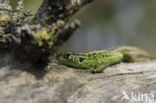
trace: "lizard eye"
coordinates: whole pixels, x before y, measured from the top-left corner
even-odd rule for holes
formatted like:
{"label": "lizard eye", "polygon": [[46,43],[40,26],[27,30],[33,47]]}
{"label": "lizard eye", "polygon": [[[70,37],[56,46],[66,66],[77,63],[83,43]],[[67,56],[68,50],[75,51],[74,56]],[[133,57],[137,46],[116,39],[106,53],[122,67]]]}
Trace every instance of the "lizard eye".
{"label": "lizard eye", "polygon": [[85,59],[81,58],[79,60],[80,62],[84,62],[82,61]]}
{"label": "lizard eye", "polygon": [[67,58],[71,55],[67,54],[63,57]]}

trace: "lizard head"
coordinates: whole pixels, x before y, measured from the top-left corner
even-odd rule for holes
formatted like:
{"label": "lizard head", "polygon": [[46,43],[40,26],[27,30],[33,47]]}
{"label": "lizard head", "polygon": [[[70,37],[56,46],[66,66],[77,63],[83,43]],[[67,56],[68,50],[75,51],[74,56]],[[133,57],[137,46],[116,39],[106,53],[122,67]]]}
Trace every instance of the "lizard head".
{"label": "lizard head", "polygon": [[88,68],[88,64],[89,66],[88,61],[88,57],[83,54],[79,53],[67,52],[65,53],[61,53],[57,55],[57,60],[61,62],[61,63],[72,67],[79,68]]}

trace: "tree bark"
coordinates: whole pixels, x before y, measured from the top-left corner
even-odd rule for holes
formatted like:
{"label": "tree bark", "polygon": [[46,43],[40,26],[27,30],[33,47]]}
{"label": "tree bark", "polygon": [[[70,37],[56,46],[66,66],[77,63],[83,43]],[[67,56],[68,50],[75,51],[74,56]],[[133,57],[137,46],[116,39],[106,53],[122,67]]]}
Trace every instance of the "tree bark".
{"label": "tree bark", "polygon": [[72,16],[79,11],[80,8],[93,1],[94,0],[62,0],[64,1],[60,0],[43,0],[43,2],[36,15],[34,19],[39,23],[43,23],[43,22],[47,24],[51,24],[55,23],[59,20],[65,21],[65,22],[69,20],[71,17]]}
{"label": "tree bark", "polygon": [[6,18],[10,17],[8,15],[9,10],[11,10],[11,1],[13,0],[0,0],[0,15]]}
{"label": "tree bark", "polygon": [[4,3],[10,5],[12,0],[0,0],[0,3]]}
{"label": "tree bark", "polygon": [[[81,7],[93,1],[94,0],[43,0],[43,2],[37,13],[35,14],[34,18],[29,18],[30,15],[31,17],[31,12],[25,12],[22,14],[18,14],[18,13],[22,8],[22,1],[23,0],[19,1],[17,9],[13,12],[11,17],[8,17],[8,12],[11,11],[11,7],[9,7],[11,0],[1,0],[0,8],[2,12],[1,17],[1,22],[5,22],[1,25],[0,42],[0,52],[3,51],[9,51],[17,53],[18,58],[23,57],[24,54],[26,58],[22,58],[22,59],[30,61],[38,61],[33,64],[47,64],[48,60],[48,57],[56,52],[56,48],[61,45],[67,40],[68,40],[73,33],[74,32],[79,28],[80,24],[79,20],[71,21],[70,19],[73,15],[79,11]],[[46,38],[44,37],[48,37],[48,39]]]}

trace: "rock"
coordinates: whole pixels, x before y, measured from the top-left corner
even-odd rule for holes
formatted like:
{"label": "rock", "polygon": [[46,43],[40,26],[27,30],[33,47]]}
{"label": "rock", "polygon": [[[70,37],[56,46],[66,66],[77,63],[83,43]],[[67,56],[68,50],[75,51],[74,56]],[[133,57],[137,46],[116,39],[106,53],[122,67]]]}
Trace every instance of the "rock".
{"label": "rock", "polygon": [[54,60],[49,64],[50,70],[47,70],[43,68],[34,68],[31,64],[27,63],[22,63],[18,61],[13,59],[11,54],[0,55],[1,59],[0,60],[0,103],[135,103],[148,103],[151,101],[156,102],[155,98],[156,94],[156,61],[151,61],[136,63],[122,63],[112,66],[108,67],[103,73],[99,73],[95,74],[91,73],[87,70],[76,69],[67,67],[58,63]]}

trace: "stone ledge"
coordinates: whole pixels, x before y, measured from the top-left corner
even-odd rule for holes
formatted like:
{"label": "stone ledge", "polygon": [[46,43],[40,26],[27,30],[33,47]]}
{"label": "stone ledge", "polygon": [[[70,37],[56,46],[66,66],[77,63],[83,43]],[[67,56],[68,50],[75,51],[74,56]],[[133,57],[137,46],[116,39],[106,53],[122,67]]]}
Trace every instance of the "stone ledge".
{"label": "stone ledge", "polygon": [[[54,61],[49,64],[52,68],[51,70],[41,70],[37,68],[33,68],[30,64],[26,63],[20,63],[16,61],[11,59],[11,56],[7,55],[1,55],[0,66],[0,103],[13,103],[11,102],[18,103],[127,103],[131,101],[133,103],[130,97],[130,101],[125,99],[121,100],[122,96],[123,98],[123,93],[127,93],[128,96],[131,96],[131,92],[137,95],[135,96],[140,96],[141,93],[145,93],[149,96],[151,95],[148,93],[153,93],[153,95],[156,95],[156,79],[155,81],[156,75],[156,61],[150,61],[138,63],[121,63],[107,68],[103,73],[93,74],[85,70],[76,69],[67,67],[59,64]],[[141,101],[141,103],[146,102],[148,101]]]}

